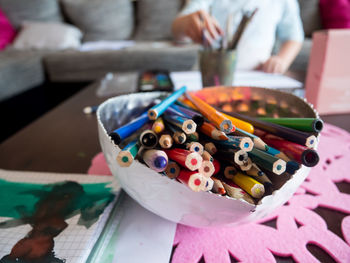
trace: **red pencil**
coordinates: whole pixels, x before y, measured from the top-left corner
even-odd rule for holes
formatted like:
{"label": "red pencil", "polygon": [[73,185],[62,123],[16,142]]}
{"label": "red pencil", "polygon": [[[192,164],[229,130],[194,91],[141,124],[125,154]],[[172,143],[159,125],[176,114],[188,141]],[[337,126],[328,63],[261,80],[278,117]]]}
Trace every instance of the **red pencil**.
{"label": "red pencil", "polygon": [[309,167],[312,167],[316,165],[319,161],[319,157],[317,153],[314,149],[311,149],[306,146],[302,145],[289,141],[281,139],[268,135],[264,137],[264,141],[269,145],[279,150],[284,153],[290,158],[294,160],[299,163]]}
{"label": "red pencil", "polygon": [[203,159],[199,153],[177,148],[173,148],[175,149],[164,149],[164,150],[168,156],[168,158],[176,162],[180,165],[192,171],[199,169],[199,167],[201,167]]}
{"label": "red pencil", "polygon": [[205,161],[202,161],[202,165],[198,170],[203,176],[208,178],[212,176],[213,175],[215,171],[215,167],[214,167],[213,163],[207,160],[203,160]]}
{"label": "red pencil", "polygon": [[207,181],[201,174],[196,171],[191,171],[184,169],[182,169],[177,177],[177,180],[186,185],[192,190],[196,192],[203,190]]}

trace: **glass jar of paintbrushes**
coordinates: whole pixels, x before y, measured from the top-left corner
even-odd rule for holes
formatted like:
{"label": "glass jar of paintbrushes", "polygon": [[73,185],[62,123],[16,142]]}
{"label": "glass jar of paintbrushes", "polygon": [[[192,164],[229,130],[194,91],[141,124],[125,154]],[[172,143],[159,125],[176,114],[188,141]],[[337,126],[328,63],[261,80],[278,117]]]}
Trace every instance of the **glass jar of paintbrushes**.
{"label": "glass jar of paintbrushes", "polygon": [[232,32],[233,16],[229,15],[227,19],[225,33],[220,40],[218,44],[210,41],[211,38],[208,31],[204,25],[204,22],[202,18],[202,50],[199,51],[199,66],[202,77],[202,81],[203,87],[220,86],[231,86],[233,82],[235,69],[236,69],[237,54],[236,50],[239,42],[245,30],[257,11],[257,8],[252,12],[243,12],[242,18],[233,35]]}

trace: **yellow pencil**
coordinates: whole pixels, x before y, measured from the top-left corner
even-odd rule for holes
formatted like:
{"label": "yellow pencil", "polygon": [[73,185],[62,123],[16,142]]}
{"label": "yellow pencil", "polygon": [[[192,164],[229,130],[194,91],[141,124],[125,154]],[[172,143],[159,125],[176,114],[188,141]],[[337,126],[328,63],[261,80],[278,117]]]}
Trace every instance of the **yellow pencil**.
{"label": "yellow pencil", "polygon": [[255,198],[259,198],[263,196],[265,192],[265,190],[264,185],[252,178],[239,172],[236,173],[231,180],[240,187],[253,197]]}
{"label": "yellow pencil", "polygon": [[160,134],[165,128],[165,126],[162,118],[160,117],[158,117],[154,122],[152,126],[152,130],[157,134]]}
{"label": "yellow pencil", "polygon": [[226,190],[227,195],[233,198],[238,199],[244,200],[251,204],[255,204],[254,199],[253,201],[252,197],[239,187],[232,182],[231,182],[225,181],[227,182],[222,182],[222,186],[223,185],[225,190]]}

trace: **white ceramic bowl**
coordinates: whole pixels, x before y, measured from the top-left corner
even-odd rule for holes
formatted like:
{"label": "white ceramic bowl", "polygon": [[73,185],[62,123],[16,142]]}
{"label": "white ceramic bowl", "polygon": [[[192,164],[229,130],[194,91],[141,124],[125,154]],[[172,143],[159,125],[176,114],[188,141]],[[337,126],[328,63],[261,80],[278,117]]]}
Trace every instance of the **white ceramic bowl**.
{"label": "white ceramic bowl", "polygon": [[[270,195],[264,197],[256,206],[240,200],[207,192],[194,192],[184,185],[159,174],[137,161],[133,162],[131,166],[127,168],[120,167],[116,161],[120,148],[115,145],[108,134],[113,130],[125,123],[133,116],[139,115],[143,110],[154,98],[158,97],[161,93],[139,93],[115,97],[106,101],[99,107],[97,112],[99,139],[104,154],[111,172],[118,180],[124,190],[135,200],[145,208],[162,217],[175,222],[196,227],[206,227],[224,225],[231,226],[259,219],[267,215],[288,200],[308,175],[310,168],[304,166],[288,179],[281,174],[278,184],[282,186]],[[306,101],[288,93],[268,89],[245,87],[266,95],[281,98],[301,110],[303,117],[316,117],[317,113],[313,109]]]}

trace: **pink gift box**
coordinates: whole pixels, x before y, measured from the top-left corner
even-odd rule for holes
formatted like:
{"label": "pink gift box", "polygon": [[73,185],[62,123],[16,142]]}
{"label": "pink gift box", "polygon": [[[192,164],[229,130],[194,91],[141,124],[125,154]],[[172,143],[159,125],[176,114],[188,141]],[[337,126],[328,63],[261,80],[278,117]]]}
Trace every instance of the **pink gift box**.
{"label": "pink gift box", "polygon": [[313,45],[310,57],[305,88],[305,95],[308,102],[312,103],[319,113],[320,114],[333,114],[350,112],[350,29],[338,29],[336,30],[318,31],[313,34]]}

